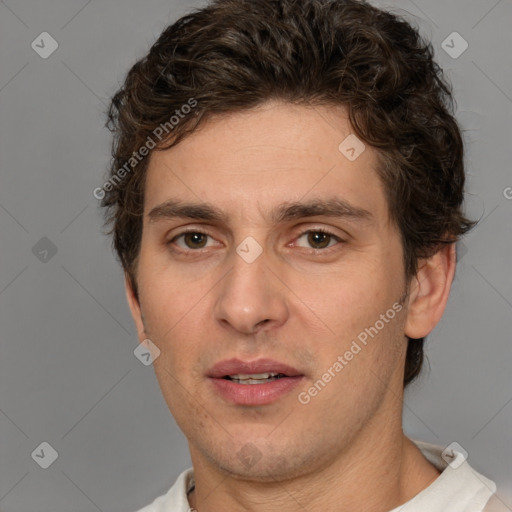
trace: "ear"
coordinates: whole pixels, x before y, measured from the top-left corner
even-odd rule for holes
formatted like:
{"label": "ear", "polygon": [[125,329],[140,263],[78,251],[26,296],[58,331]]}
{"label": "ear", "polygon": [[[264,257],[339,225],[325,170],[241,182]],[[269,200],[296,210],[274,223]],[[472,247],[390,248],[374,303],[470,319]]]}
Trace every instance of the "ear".
{"label": "ear", "polygon": [[147,338],[139,302],[135,295],[130,279],[125,272],[125,289],[127,301],[138,333],[138,338],[141,342]]}
{"label": "ear", "polygon": [[430,333],[439,321],[445,309],[455,272],[456,262],[456,256],[455,243],[444,245],[431,257],[420,261],[418,272],[411,282],[405,333],[409,337],[415,339],[424,337]]}

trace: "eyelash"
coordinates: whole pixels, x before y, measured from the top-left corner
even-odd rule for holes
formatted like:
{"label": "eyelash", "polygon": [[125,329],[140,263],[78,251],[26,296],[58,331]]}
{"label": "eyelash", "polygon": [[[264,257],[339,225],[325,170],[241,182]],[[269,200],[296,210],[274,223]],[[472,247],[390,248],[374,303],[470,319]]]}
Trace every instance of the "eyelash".
{"label": "eyelash", "polygon": [[[312,233],[321,233],[329,236],[336,240],[339,244],[340,243],[346,242],[338,236],[332,232],[324,228],[316,228],[312,229],[309,229],[300,233],[295,239],[299,239],[305,235]],[[186,230],[179,233],[165,244],[171,246],[177,239],[187,234],[195,234],[204,235],[213,238],[211,234],[205,231],[200,231],[196,229],[189,229],[191,230]],[[325,248],[310,248],[308,249],[314,253],[318,251],[325,253],[329,253],[335,250],[335,244],[333,247],[329,246]],[[191,249],[186,249],[179,248],[178,251],[185,253],[190,252],[194,253],[198,253],[207,248]]]}

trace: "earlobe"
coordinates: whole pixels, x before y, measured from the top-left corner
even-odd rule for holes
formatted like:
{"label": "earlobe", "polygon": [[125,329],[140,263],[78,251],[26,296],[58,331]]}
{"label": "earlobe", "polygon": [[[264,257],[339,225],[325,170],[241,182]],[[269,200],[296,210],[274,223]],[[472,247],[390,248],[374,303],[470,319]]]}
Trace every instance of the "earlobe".
{"label": "earlobe", "polygon": [[414,339],[423,338],[433,330],[441,318],[446,306],[455,272],[456,260],[455,242],[441,247],[434,255],[427,259],[420,261],[418,272],[411,282],[411,286],[405,331],[406,336]]}
{"label": "earlobe", "polygon": [[127,300],[131,313],[133,319],[137,330],[139,341],[142,341],[147,338],[146,334],[141,310],[139,302],[135,295],[129,276],[125,272],[125,291]]}

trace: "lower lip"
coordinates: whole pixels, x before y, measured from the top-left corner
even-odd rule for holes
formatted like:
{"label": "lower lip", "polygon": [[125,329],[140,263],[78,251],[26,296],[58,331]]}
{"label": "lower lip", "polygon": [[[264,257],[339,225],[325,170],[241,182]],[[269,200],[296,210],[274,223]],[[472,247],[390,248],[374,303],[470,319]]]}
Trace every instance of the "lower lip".
{"label": "lower lip", "polygon": [[239,384],[233,381],[221,378],[212,378],[210,379],[219,394],[227,400],[238,405],[263,405],[272,403],[295,388],[304,376],[297,376],[295,377],[285,377],[261,384]]}

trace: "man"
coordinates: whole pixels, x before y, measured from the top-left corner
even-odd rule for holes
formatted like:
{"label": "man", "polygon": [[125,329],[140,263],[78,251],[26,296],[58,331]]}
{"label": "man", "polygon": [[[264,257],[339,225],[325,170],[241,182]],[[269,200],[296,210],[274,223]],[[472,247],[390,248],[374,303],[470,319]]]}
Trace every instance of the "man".
{"label": "man", "polygon": [[402,429],[403,388],[421,372],[424,338],[434,329],[445,309],[456,266],[455,241],[475,224],[462,213],[464,179],[462,138],[452,114],[450,90],[432,57],[431,48],[406,21],[362,2],[351,0],[218,0],[168,26],[145,58],[134,65],[112,102],[109,117],[115,137],[110,179],[94,194],[103,198],[118,254],[125,271],[127,296],[140,341],[152,352],[155,372],[168,407],[188,440],[193,468],[184,471],[166,495],[157,498],[144,512],[281,511],[467,511],[498,510],[494,483],[471,468],[460,452],[407,439]]}

